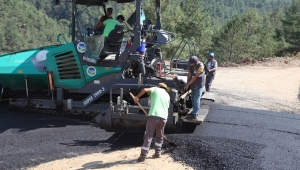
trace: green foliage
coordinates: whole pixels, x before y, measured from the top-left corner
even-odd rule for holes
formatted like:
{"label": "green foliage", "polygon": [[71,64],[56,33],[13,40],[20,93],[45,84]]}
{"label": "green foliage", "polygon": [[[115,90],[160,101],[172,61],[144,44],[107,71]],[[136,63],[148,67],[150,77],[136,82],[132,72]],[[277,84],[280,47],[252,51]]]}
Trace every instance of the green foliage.
{"label": "green foliage", "polygon": [[232,58],[240,55],[241,54],[239,50],[242,46],[243,45],[239,43],[242,41],[242,31],[240,31],[242,26],[242,21],[236,14],[232,19],[227,22],[217,33],[214,37],[214,52],[220,56],[219,58],[220,62],[223,61],[232,61]]}
{"label": "green foliage", "polygon": [[245,13],[250,9],[258,9],[258,10],[262,15],[264,12],[268,12],[278,8],[283,8],[289,5],[290,5],[292,0],[202,0],[203,4],[204,5],[208,7],[212,12],[213,23],[216,24],[223,24],[233,16],[236,15],[241,16]]}
{"label": "green foliage", "polygon": [[255,58],[272,56],[278,46],[274,38],[275,36],[275,30],[270,21],[269,17],[261,17],[256,10],[250,10],[241,17],[235,16],[230,20],[219,30],[219,34],[214,37],[215,43],[215,50],[220,54],[222,54],[221,61],[232,62],[237,62],[241,60],[246,57],[250,57]]}
{"label": "green foliage", "polygon": [[285,13],[285,17],[282,19],[284,36],[285,36],[285,41],[289,43],[289,46],[287,50],[291,52],[298,51],[300,50],[300,2],[297,0],[293,0],[292,5],[288,8],[286,9]]}
{"label": "green foliage", "polygon": [[46,45],[56,44],[56,35],[60,33],[65,33],[55,20],[50,18],[44,13],[38,10],[27,2],[26,1],[12,0],[7,1],[5,0],[0,0],[1,5],[0,8],[0,14],[2,17],[0,24],[0,40],[1,46],[0,53],[9,52],[21,50],[30,48],[34,48]]}
{"label": "green foliage", "polygon": [[201,1],[197,0],[185,0],[181,5],[181,9],[183,13],[183,15],[179,16],[178,19],[179,19],[176,26],[176,32],[180,32],[182,34],[180,34],[183,39],[189,39],[193,41],[197,44],[197,53],[200,57],[200,54],[207,54],[212,43],[211,38],[212,40],[212,27],[209,21],[210,21],[209,14],[203,6],[202,7]]}
{"label": "green foliage", "polygon": [[[170,44],[162,47],[163,57],[167,59],[172,58],[179,45],[182,40],[192,40],[196,45],[196,52],[203,62],[209,52],[214,52],[219,62],[237,62],[247,57],[257,58],[283,55],[288,52],[297,54],[300,50],[300,4],[299,0],[161,0],[162,22],[162,29],[176,33],[177,40]],[[2,19],[0,22],[0,53],[20,50],[53,44],[57,44],[56,39],[56,34],[62,33],[70,42],[71,24],[71,3],[67,0],[63,1],[60,5],[53,6],[52,1],[30,0],[23,1],[17,0],[1,0],[0,12]],[[82,29],[95,25],[104,13],[102,7],[96,7],[78,6],[79,18]],[[119,4],[114,2],[108,2],[106,6],[114,8],[113,17],[122,14],[127,19],[135,11],[135,7],[134,3]],[[146,20],[151,19],[155,22],[156,16],[155,1],[151,0],[143,0],[143,9],[145,12]],[[179,58],[189,58],[190,52],[187,47]]]}

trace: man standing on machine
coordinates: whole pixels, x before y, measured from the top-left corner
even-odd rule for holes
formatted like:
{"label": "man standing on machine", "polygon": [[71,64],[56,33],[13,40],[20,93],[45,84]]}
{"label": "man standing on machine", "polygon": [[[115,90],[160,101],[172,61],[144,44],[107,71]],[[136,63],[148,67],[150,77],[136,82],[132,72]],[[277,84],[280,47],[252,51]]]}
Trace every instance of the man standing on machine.
{"label": "man standing on machine", "polygon": [[[124,22],[125,20],[124,16],[123,15],[119,15],[116,19],[108,19],[103,22],[99,22],[95,28],[93,29],[96,30],[104,26],[106,26],[105,27],[104,31],[102,35],[98,35],[94,36],[97,37],[97,41],[96,40],[97,46],[97,50],[96,48],[95,52],[96,50],[98,57],[101,52],[104,46],[104,43],[105,37],[108,37],[109,33],[114,29],[117,24],[120,24]],[[99,36],[99,39],[98,37]]]}
{"label": "man standing on machine", "polygon": [[98,25],[101,23],[102,23],[106,20],[109,19],[113,19],[112,15],[113,11],[113,9],[111,8],[107,8],[106,14],[102,16],[101,17],[98,22],[96,26],[97,30],[96,28],[96,31],[101,33],[102,34],[104,30],[104,26],[99,27]]}
{"label": "man standing on machine", "polygon": [[142,147],[140,156],[138,159],[139,162],[144,162],[147,156],[150,146],[153,137],[156,129],[155,146],[154,145],[155,150],[155,153],[152,158],[160,158],[161,156],[161,150],[163,142],[164,130],[164,128],[166,124],[168,116],[168,110],[170,103],[170,97],[168,93],[170,92],[170,88],[165,84],[163,83],[159,83],[157,87],[147,88],[142,89],[138,94],[138,95],[134,97],[134,102],[136,103],[138,102],[140,97],[144,95],[145,93],[149,93],[151,98],[151,104],[147,122],[146,126],[146,130],[144,136],[144,141]]}
{"label": "man standing on machine", "polygon": [[193,119],[197,120],[198,112],[200,109],[200,101],[202,96],[203,88],[205,84],[205,77],[204,64],[198,60],[199,59],[195,56],[191,56],[187,64],[189,68],[188,76],[187,81],[187,83],[184,88],[186,90],[188,90],[190,86],[191,92],[192,103],[193,109],[192,113],[187,115],[186,119]]}
{"label": "man standing on machine", "polygon": [[99,20],[99,22],[103,22],[107,19],[113,19],[112,15],[113,11],[113,9],[111,8],[107,8],[107,10],[106,15],[103,15]]}

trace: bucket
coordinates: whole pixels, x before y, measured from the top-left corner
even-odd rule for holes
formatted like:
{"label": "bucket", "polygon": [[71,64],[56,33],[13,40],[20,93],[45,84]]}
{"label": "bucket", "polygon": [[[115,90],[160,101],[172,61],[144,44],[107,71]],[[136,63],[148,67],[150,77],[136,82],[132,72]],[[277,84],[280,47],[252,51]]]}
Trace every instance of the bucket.
{"label": "bucket", "polygon": [[140,53],[144,53],[146,49],[145,46],[146,48],[146,43],[144,42],[142,42],[140,47],[137,49],[135,50]]}

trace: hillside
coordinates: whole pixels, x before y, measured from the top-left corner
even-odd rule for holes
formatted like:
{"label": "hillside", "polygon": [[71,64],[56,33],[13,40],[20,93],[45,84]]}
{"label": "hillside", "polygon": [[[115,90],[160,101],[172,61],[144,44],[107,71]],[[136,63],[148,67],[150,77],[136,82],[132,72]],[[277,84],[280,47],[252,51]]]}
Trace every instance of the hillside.
{"label": "hillside", "polygon": [[63,29],[55,19],[49,17],[44,13],[31,4],[25,1],[13,0],[0,0],[1,5],[0,8],[0,14],[2,18],[0,22],[0,45],[1,43],[0,53],[22,50],[23,49],[34,48],[39,47],[42,45],[47,45],[56,44],[56,36],[60,33],[66,33]]}
{"label": "hillside", "polygon": [[[231,19],[232,16],[237,15],[241,16],[245,13],[250,9],[254,9],[260,12],[261,13],[271,12],[277,9],[283,9],[291,5],[292,1],[293,0],[202,0],[203,8],[204,8],[211,13],[211,18],[214,24],[218,24],[216,25],[222,24],[228,20]],[[174,0],[174,5],[181,5],[186,2],[184,0]]]}
{"label": "hillside", "polygon": [[207,6],[208,8],[212,10],[212,19],[215,21],[219,21],[220,23],[224,23],[224,21],[229,20],[234,15],[238,15],[240,16],[245,13],[250,9],[255,9],[259,11],[261,13],[271,12],[275,10],[276,9],[283,9],[288,6],[291,5],[292,0],[203,0],[203,5]]}
{"label": "hillside", "polygon": [[[178,47],[181,41],[187,39],[193,41],[196,45],[196,53],[201,59],[205,59],[208,52],[214,52],[219,59],[219,63],[226,62],[239,62],[248,57],[256,59],[263,57],[288,56],[295,56],[300,50],[300,23],[299,19],[300,2],[296,0],[186,0],[161,0],[162,15],[162,23],[163,29],[175,33],[178,39],[171,44],[162,47],[163,56],[167,59],[171,58],[172,54]],[[30,0],[25,1],[11,0],[0,0],[3,5],[0,7],[3,18],[0,22],[0,41],[1,45],[0,49],[0,53],[21,50],[55,43],[56,34],[62,33],[70,40],[71,4],[66,0],[59,5],[55,6],[50,1]],[[79,6],[78,11],[82,29],[88,24],[95,25],[100,17],[103,13],[102,7],[93,7]],[[121,14],[128,18],[135,11],[133,3],[123,4],[118,4],[110,2],[106,6],[114,8],[113,17]],[[143,8],[146,15],[146,19],[156,20],[154,0],[143,0]],[[182,54],[181,58],[187,58],[189,53],[186,49]]]}

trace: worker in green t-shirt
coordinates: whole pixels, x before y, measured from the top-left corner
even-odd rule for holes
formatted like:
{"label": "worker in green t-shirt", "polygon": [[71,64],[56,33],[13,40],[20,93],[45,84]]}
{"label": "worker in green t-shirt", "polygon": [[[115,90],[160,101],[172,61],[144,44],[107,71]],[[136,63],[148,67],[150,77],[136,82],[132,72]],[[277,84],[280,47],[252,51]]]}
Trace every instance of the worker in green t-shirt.
{"label": "worker in green t-shirt", "polygon": [[144,162],[150,148],[150,145],[156,129],[155,146],[154,145],[155,150],[155,153],[152,158],[160,158],[161,156],[161,150],[163,142],[164,130],[164,128],[166,124],[168,116],[168,111],[170,103],[170,97],[168,93],[170,92],[170,88],[165,84],[163,83],[159,83],[157,87],[147,88],[142,89],[134,99],[135,104],[136,103],[138,102],[140,97],[144,95],[145,93],[149,93],[151,98],[151,104],[147,122],[146,127],[146,132],[145,132],[143,145],[141,151],[140,157],[138,159],[139,162]]}
{"label": "worker in green t-shirt", "polygon": [[99,37],[99,45],[97,49],[98,53],[99,53],[98,55],[100,54],[104,46],[104,41],[106,36],[107,38],[109,34],[112,30],[114,30],[116,25],[119,24],[123,23],[125,19],[123,15],[119,15],[116,19],[107,19],[103,22],[99,21],[97,25],[94,29],[95,30],[96,30],[104,26],[105,26],[103,34]]}
{"label": "worker in green t-shirt", "polygon": [[105,26],[105,27],[104,31],[102,35],[103,35],[107,37],[111,31],[115,28],[115,25],[123,23],[125,19],[123,15],[119,15],[116,19],[107,19],[103,22],[99,21],[95,28],[94,29],[96,30],[103,26]]}

